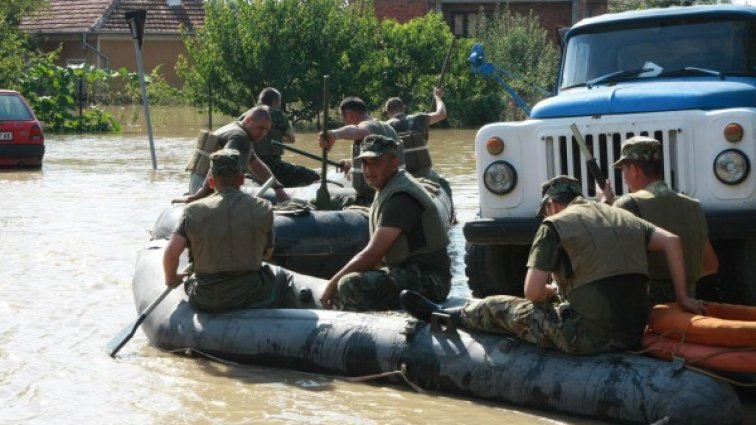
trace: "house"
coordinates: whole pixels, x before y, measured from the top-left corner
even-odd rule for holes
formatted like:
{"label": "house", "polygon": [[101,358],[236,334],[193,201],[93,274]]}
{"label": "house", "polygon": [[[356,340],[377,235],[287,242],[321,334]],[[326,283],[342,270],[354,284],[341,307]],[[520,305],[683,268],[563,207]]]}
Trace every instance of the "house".
{"label": "house", "polygon": [[545,28],[554,42],[558,43],[557,29],[568,28],[574,23],[584,18],[607,13],[607,0],[451,0],[374,0],[375,14],[381,19],[390,18],[402,23],[416,17],[422,16],[431,11],[441,12],[455,35],[461,36],[469,33],[468,28],[473,25],[475,20],[480,12],[492,12],[498,7],[507,6],[512,12],[524,15],[531,13],[538,16],[541,26]]}
{"label": "house", "polygon": [[48,0],[48,6],[23,19],[20,25],[21,30],[39,38],[43,51],[51,51],[61,47],[59,65],[87,63],[103,69],[118,69],[123,67],[136,72],[136,58],[133,41],[125,15],[130,10],[143,9],[147,11],[142,48],[142,53],[145,73],[149,74],[157,65],[162,65],[161,73],[169,84],[179,87],[183,85],[174,68],[178,56],[186,52],[181,36],[182,29],[191,32],[204,24],[204,9],[203,0]]}

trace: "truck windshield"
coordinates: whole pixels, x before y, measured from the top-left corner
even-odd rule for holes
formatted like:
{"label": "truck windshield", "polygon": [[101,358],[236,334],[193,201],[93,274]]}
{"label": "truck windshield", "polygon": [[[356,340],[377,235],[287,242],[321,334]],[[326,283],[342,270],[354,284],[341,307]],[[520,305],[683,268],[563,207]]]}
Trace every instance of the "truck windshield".
{"label": "truck windshield", "polygon": [[[561,89],[589,84],[608,83],[622,79],[683,75],[729,75],[756,76],[756,23],[743,20],[673,23],[665,22],[647,26],[575,35],[569,40],[565,51],[560,82]],[[691,68],[710,72],[690,72]],[[637,70],[646,70],[650,67],[653,72],[637,72]]]}

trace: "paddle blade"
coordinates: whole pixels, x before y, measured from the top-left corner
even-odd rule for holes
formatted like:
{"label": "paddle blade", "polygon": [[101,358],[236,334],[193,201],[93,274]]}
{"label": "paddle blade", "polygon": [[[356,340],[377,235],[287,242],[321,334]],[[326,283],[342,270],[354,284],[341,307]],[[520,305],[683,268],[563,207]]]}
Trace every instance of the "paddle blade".
{"label": "paddle blade", "polygon": [[330,196],[327,185],[324,181],[319,188],[316,194],[316,205],[318,210],[330,210]]}
{"label": "paddle blade", "polygon": [[115,336],[111,339],[107,345],[107,350],[110,356],[114,359],[119,350],[133,337],[138,326],[138,322],[135,322],[130,325],[124,328]]}

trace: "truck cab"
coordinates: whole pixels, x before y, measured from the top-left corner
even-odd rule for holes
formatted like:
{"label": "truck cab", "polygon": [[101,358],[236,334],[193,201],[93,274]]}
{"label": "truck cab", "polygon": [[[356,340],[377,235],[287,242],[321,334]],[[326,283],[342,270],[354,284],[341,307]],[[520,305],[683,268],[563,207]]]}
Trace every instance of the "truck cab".
{"label": "truck cab", "polygon": [[541,220],[535,216],[540,202],[540,184],[555,175],[568,174],[580,180],[587,198],[595,198],[595,182],[569,127],[575,123],[618,196],[628,191],[619,169],[611,168],[620,155],[621,142],[635,135],[647,135],[662,142],[664,157],[664,179],[671,188],[701,201],[709,225],[710,239],[720,259],[720,276],[725,301],[744,304],[756,304],[756,177],[752,169],[756,151],[756,6],[694,6],[610,14],[582,20],[565,34],[555,95],[536,104],[526,121],[492,123],[481,128],[476,135],[475,147],[480,207],[478,217],[463,226],[467,243],[466,264],[468,281],[475,297],[497,294],[521,295],[530,243]]}

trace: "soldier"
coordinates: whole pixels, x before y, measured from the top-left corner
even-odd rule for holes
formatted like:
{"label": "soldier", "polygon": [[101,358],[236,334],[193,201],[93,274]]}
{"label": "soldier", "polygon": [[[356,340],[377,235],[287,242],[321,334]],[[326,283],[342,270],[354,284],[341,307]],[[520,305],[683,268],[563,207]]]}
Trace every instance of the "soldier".
{"label": "soldier", "polygon": [[[360,145],[363,139],[370,135],[381,135],[398,141],[398,136],[392,127],[375,119],[368,114],[366,105],[363,100],[357,97],[347,97],[341,102],[339,109],[345,125],[337,129],[321,133],[319,141],[321,147],[330,150],[337,139],[353,140],[352,155],[352,160],[341,161],[345,165],[341,168],[346,172],[351,169],[351,176],[352,184],[357,194],[356,204],[369,205],[373,198],[374,190],[366,183],[362,173],[361,161],[355,157],[360,154]],[[404,164],[403,154],[400,150],[399,156],[400,164]]]}
{"label": "soldier", "polygon": [[243,193],[239,189],[244,182],[241,159],[243,155],[234,149],[223,149],[211,154],[211,166],[209,184],[216,190],[214,194],[187,205],[165,249],[163,262],[166,286],[180,283],[184,276],[177,273],[179,258],[184,249],[188,247],[194,264],[194,273],[184,286],[190,302],[197,309],[213,313],[245,308],[298,307],[297,298],[290,284],[291,279],[282,269],[276,274],[267,266],[262,266],[262,261],[272,256],[273,244],[273,214],[271,205],[268,201]]}
{"label": "soldier", "polygon": [[[269,168],[284,187],[291,187],[306,186],[319,180],[319,176],[317,172],[309,168],[287,162],[282,160],[283,148],[272,144],[271,141],[294,144],[296,139],[293,129],[286,115],[281,109],[281,93],[271,86],[262,90],[258,99],[258,104],[267,106],[271,117],[271,128],[267,135],[255,144],[254,148],[257,155]],[[240,120],[251,111],[244,113]]]}
{"label": "soldier", "polygon": [[[259,141],[267,134],[271,127],[271,118],[266,106],[258,106],[253,108],[239,121],[235,121],[213,132],[212,136],[217,138],[220,147],[235,149],[240,153],[243,162],[257,178],[264,182],[274,175],[265,163],[258,158],[253,147],[253,142]],[[201,188],[188,197],[174,200],[173,202],[191,202],[205,197],[213,193],[207,177]],[[282,201],[289,199],[281,184],[277,183],[274,187],[277,200]]]}
{"label": "soldier", "polygon": [[[613,205],[627,210],[638,216],[679,236],[682,244],[687,281],[686,288],[688,296],[693,296],[696,292],[696,284],[702,276],[712,276],[712,281],[716,281],[715,273],[718,269],[718,259],[708,238],[707,222],[700,203],[696,200],[672,191],[662,179],[662,151],[660,142],[652,138],[644,136],[636,136],[624,141],[620,159],[614,164],[614,168],[621,168],[624,179],[631,193],[625,195],[614,201]],[[648,257],[650,282],[649,300],[652,306],[656,304],[676,301],[676,296],[663,254],[651,252]],[[607,184],[603,193],[610,204],[614,197],[611,184]]]}
{"label": "soldier", "polygon": [[362,142],[360,154],[355,158],[362,161],[365,181],[376,190],[376,196],[370,209],[369,224],[371,235],[368,245],[331,278],[321,298],[324,307],[355,311],[399,309],[398,296],[401,289],[412,289],[420,292],[437,302],[443,302],[449,293],[451,282],[451,263],[447,250],[449,239],[444,221],[429,193],[413,178],[403,170],[399,170],[399,145],[396,140],[378,135],[370,135]]}
{"label": "soldier", "polygon": [[389,119],[386,123],[393,127],[403,141],[406,165],[406,170],[415,177],[423,177],[438,181],[439,177],[431,168],[432,164],[427,144],[429,136],[429,126],[441,121],[447,117],[446,107],[442,99],[443,89],[437,86],[434,90],[434,96],[436,103],[436,110],[432,113],[419,113],[411,115],[406,115],[406,108],[400,97],[393,97],[387,100],[385,107],[385,111]]}
{"label": "soldier", "polygon": [[[669,260],[670,272],[676,285],[684,287],[685,275],[679,237],[623,210],[582,198],[580,184],[575,178],[559,176],[546,181],[542,187],[542,200],[539,214],[546,217],[538,230],[532,245],[524,287],[525,299],[503,295],[496,295],[470,302],[460,309],[445,310],[459,326],[474,330],[515,335],[538,346],[575,354],[586,354],[627,349],[636,346],[644,332],[648,317],[647,260],[646,250],[663,251]],[[406,291],[400,295],[400,302],[407,312],[422,320],[429,321],[432,313],[441,309],[418,294]],[[703,303],[687,298],[679,300],[685,308],[696,313],[703,313]],[[551,275],[557,285],[548,284]]]}

